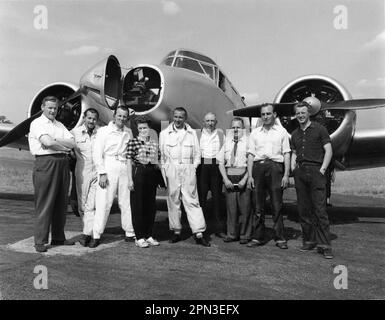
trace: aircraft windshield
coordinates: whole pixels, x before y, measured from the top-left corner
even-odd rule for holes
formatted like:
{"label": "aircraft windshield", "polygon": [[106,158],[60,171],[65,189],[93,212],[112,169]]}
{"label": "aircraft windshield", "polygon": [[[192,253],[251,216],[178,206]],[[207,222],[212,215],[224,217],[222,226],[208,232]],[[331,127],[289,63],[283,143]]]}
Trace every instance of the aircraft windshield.
{"label": "aircraft windshield", "polygon": [[191,51],[181,50],[179,51],[173,51],[166,55],[166,56],[161,63],[165,65],[177,67],[186,69],[206,75],[216,83],[217,81],[217,66],[213,60],[201,54]]}

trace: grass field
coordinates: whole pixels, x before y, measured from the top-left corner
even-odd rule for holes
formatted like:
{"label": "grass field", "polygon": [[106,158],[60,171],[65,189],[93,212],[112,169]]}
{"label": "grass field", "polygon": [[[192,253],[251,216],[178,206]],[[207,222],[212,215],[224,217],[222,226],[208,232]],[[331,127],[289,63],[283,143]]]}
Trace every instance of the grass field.
{"label": "grass field", "polygon": [[[0,192],[21,193],[33,193],[32,178],[33,158],[29,152],[8,148],[0,148]],[[372,169],[358,170],[355,171],[337,172],[335,181],[332,187],[332,192],[343,194],[368,196],[373,197],[385,197],[385,168],[376,168]]]}

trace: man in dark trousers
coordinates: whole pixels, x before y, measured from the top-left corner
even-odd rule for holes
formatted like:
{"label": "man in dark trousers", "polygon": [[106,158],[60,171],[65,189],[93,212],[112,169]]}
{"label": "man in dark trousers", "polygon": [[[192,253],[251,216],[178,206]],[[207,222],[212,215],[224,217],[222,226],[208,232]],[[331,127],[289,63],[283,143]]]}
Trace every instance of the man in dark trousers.
{"label": "man in dark trousers", "polygon": [[[205,215],[205,219],[208,226],[208,230],[212,232],[217,236],[222,238],[226,237],[224,230],[224,220],[221,216],[222,184],[222,179],[216,159],[223,144],[224,140],[224,134],[222,129],[216,129],[217,120],[215,114],[209,111],[204,118],[204,128],[200,131],[197,132],[200,145],[201,157],[201,162],[197,169],[197,183],[199,199],[200,204]],[[207,206],[207,199],[208,191],[211,191],[213,208],[212,214],[209,214]]]}
{"label": "man in dark trousers", "polygon": [[310,105],[306,102],[301,102],[295,105],[295,111],[300,127],[293,131],[291,139],[292,150],[291,167],[295,181],[297,195],[298,209],[303,238],[303,245],[300,250],[303,251],[310,251],[318,246],[318,252],[323,254],[325,258],[329,259],[333,258],[329,230],[329,222],[326,210],[326,178],[325,174],[332,157],[332,149],[330,137],[325,127],[317,123],[310,120]]}
{"label": "man in dark trousers", "polygon": [[290,165],[290,148],[289,137],[286,129],[276,122],[276,115],[273,105],[267,104],[261,108],[261,114],[262,126],[255,128],[250,135],[249,139],[248,158],[248,187],[253,190],[255,201],[255,212],[254,216],[255,220],[253,227],[253,238],[247,247],[253,247],[258,246],[264,243],[265,229],[265,206],[266,194],[268,191],[270,198],[273,218],[276,246],[281,249],[288,249],[286,240],[284,236],[284,228],[282,212],[283,204],[283,191],[287,186],[289,181]]}
{"label": "man in dark trousers", "polygon": [[51,245],[72,245],[75,243],[65,239],[64,227],[66,219],[65,215],[67,204],[70,176],[69,166],[67,157],[70,151],[75,145],[73,136],[64,125],[55,119],[58,109],[58,99],[53,96],[48,96],[43,99],[41,108],[43,112],[41,116],[34,120],[31,124],[28,140],[31,153],[36,157],[35,165],[33,171],[33,181],[35,197],[35,213],[36,215],[34,237],[36,252],[46,252],[50,227],[52,236]]}

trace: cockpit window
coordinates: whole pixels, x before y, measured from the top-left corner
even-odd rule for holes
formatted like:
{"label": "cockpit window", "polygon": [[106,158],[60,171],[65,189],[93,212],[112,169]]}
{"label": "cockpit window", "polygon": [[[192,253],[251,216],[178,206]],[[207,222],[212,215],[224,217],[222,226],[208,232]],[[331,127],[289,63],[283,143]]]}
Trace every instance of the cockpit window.
{"label": "cockpit window", "polygon": [[162,64],[166,65],[171,66],[174,59],[174,57],[167,57],[169,58],[165,58],[162,62],[161,64]]}
{"label": "cockpit window", "polygon": [[197,72],[203,74],[205,74],[204,71],[199,63],[195,60],[183,57],[177,57],[175,63],[175,67],[178,67],[183,68]]}
{"label": "cockpit window", "polygon": [[181,55],[193,58],[194,59],[200,60],[200,61],[215,65],[215,62],[211,59],[205,56],[198,53],[193,52],[189,51],[180,51],[179,50],[178,55]]}
{"label": "cockpit window", "polygon": [[213,66],[209,65],[204,65],[206,64],[201,63],[201,65],[208,76],[213,80],[215,80],[214,75],[214,70]]}

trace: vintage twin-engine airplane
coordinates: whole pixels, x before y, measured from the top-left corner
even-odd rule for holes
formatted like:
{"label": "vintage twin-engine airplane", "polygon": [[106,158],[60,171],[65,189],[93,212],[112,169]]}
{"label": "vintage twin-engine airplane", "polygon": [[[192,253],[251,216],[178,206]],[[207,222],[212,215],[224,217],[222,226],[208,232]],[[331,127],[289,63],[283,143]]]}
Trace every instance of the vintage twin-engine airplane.
{"label": "vintage twin-engine airplane", "polygon": [[[262,105],[246,107],[244,100],[215,62],[206,56],[191,50],[179,49],[169,53],[159,65],[142,64],[131,68],[124,74],[116,57],[112,55],[105,59],[89,70],[81,77],[79,87],[73,84],[60,82],[50,84],[40,90],[32,100],[28,112],[28,119],[13,128],[8,125],[0,126],[0,147],[7,145],[14,148],[28,149],[26,136],[31,122],[41,114],[41,102],[46,95],[54,95],[61,100],[57,118],[69,129],[82,124],[82,111],[91,106],[98,109],[101,123],[106,125],[112,118],[112,112],[119,104],[123,104],[134,110],[136,115],[148,115],[152,120],[158,132],[161,128],[161,122],[170,120],[170,111],[177,106],[185,106],[189,113],[188,123],[194,128],[200,128],[203,117],[209,110],[217,114],[218,127],[227,128],[231,118],[231,114],[248,118],[257,117]],[[306,98],[312,106],[311,113],[315,120],[323,123],[331,135],[336,167],[342,169],[356,169],[381,166],[385,166],[385,128],[374,128],[361,133],[355,129],[358,120],[355,110],[385,107],[385,99],[370,99],[352,100],[348,91],[339,83],[330,77],[318,75],[309,75],[298,78],[284,86],[277,95],[274,102],[281,124],[291,133],[297,125],[294,115],[293,104]]]}

